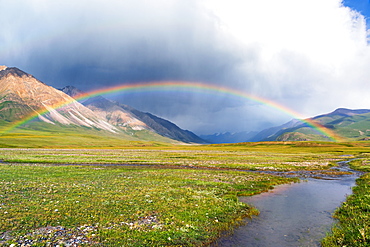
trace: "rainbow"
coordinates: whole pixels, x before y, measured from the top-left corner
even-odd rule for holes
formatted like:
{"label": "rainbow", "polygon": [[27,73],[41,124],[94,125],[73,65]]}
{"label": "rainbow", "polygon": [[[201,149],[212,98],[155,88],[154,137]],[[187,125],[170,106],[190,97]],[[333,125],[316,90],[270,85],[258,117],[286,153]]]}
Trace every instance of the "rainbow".
{"label": "rainbow", "polygon": [[[230,88],[203,83],[178,81],[162,81],[158,82],[147,82],[131,84],[126,84],[110,87],[100,89],[81,94],[73,99],[50,107],[53,109],[61,108],[72,103],[76,100],[80,101],[88,98],[120,92],[150,91],[177,90],[197,91],[224,94],[245,99],[254,101],[278,110],[295,118],[306,124],[325,136],[336,142],[342,141],[342,138],[331,130],[325,127],[319,123],[311,119],[306,119],[300,114],[286,107],[268,99]],[[46,110],[36,111],[21,119],[2,131],[2,133],[6,133],[36,118],[49,112],[50,111]]]}

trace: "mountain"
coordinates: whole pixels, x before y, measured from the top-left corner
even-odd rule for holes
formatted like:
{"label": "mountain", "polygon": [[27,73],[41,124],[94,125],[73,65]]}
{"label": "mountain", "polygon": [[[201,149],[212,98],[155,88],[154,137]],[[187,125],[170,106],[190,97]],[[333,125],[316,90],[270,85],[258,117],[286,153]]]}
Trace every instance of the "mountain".
{"label": "mountain", "polygon": [[120,104],[120,106],[124,109],[134,114],[134,115],[157,133],[163,136],[173,139],[180,140],[184,142],[204,143],[208,143],[207,142],[190,131],[181,129],[178,126],[171,122],[162,118],[156,116],[149,113],[145,113],[135,109],[129,106]]}
{"label": "mountain", "polygon": [[348,138],[352,140],[358,140],[369,139],[370,135],[370,109],[358,109],[354,110],[343,108],[339,108],[334,111],[328,114],[321,115],[313,118],[316,121],[328,128],[334,131],[341,136]]}
{"label": "mountain", "polygon": [[81,95],[85,93],[84,92],[75,87],[71,86],[66,86],[63,88],[58,90],[62,91],[68,95],[74,98],[76,98]]}
{"label": "mountain", "polygon": [[[247,142],[270,141],[329,141],[328,137],[319,132],[298,119],[294,119],[282,125],[265,129],[258,132],[250,132],[228,133],[209,135],[201,135],[202,138],[212,143],[228,143]],[[370,140],[370,109],[354,109],[339,108],[334,111],[329,113],[320,115],[310,118],[328,129],[329,129],[345,140]]]}
{"label": "mountain", "polygon": [[9,68],[2,65],[0,72],[0,118],[7,122],[13,122],[32,115],[38,115],[38,119],[44,122],[51,124],[75,125],[106,130],[115,133],[118,129],[101,118],[97,117],[95,113],[78,102],[68,95],[54,88],[43,83],[35,78],[31,75],[24,72],[17,68]]}
{"label": "mountain", "polygon": [[[149,113],[142,112],[132,107],[116,102],[107,99],[101,96],[96,96],[85,101],[83,104],[111,124],[124,130],[132,129],[133,130],[147,130],[152,131],[162,136],[172,139],[187,143],[207,143],[207,142],[188,130],[183,130],[173,123],[169,121]],[[83,93],[79,90],[71,86],[61,89],[62,91],[75,97]]]}
{"label": "mountain", "polygon": [[232,133],[228,132],[224,133],[218,133],[211,135],[201,135],[200,137],[205,140],[211,143],[217,144],[218,143],[231,143],[248,142],[269,141],[273,141],[282,134],[286,130],[290,129],[303,123],[296,119],[294,119],[282,125],[261,130],[262,131],[248,131]]}
{"label": "mountain", "polygon": [[330,113],[321,115],[312,118],[318,120],[323,121],[324,118],[326,118],[326,121],[331,121],[334,119],[339,119],[343,117],[349,117],[363,114],[370,113],[370,109],[358,109],[354,110],[343,108],[339,108],[334,111]]}
{"label": "mountain", "polygon": [[90,98],[84,102],[81,103],[91,110],[96,114],[104,119],[108,122],[117,127],[119,127],[124,130],[132,129],[133,130],[151,130],[145,123],[141,121],[132,113],[125,110],[117,103],[104,98],[100,96],[95,96],[97,97]]}
{"label": "mountain", "polygon": [[297,119],[294,119],[282,125],[265,129],[259,132],[254,136],[249,140],[254,142],[261,141],[273,141],[285,131],[293,128],[302,124],[302,122],[301,121]]}
{"label": "mountain", "polygon": [[34,119],[28,122],[26,127],[39,131],[51,131],[55,133],[72,132],[74,131],[81,134],[87,133],[97,136],[110,136],[113,138],[118,138],[130,140],[147,140],[167,142],[171,142],[204,143],[204,141],[191,132],[181,129],[172,123],[148,113],[144,113],[127,106],[106,99],[102,97],[94,97],[81,104],[73,98],[83,94],[83,92],[73,87],[66,87],[60,90],[54,88],[45,84],[29,74],[17,68],[13,67],[0,66],[0,126],[10,126],[25,119]]}
{"label": "mountain", "polygon": [[[355,109],[355,110],[343,108],[339,108],[332,112],[310,118],[343,138],[349,140],[366,140],[370,139],[370,109]],[[306,124],[299,121],[297,123],[287,128],[283,125],[275,128],[275,133],[267,137],[260,139],[263,141],[299,141],[322,140],[327,140],[327,138]],[[264,135],[260,135],[261,138]]]}

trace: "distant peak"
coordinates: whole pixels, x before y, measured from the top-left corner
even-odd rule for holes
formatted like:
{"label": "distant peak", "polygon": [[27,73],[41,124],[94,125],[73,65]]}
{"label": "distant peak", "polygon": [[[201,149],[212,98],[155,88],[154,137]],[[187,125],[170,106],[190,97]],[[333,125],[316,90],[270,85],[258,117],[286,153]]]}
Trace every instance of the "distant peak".
{"label": "distant peak", "polygon": [[68,90],[79,90],[79,89],[73,86],[68,85],[64,87],[60,90],[65,90],[63,89]]}
{"label": "distant peak", "polygon": [[7,69],[7,66],[0,66],[0,71]]}
{"label": "distant peak", "polygon": [[369,113],[370,111],[369,109],[358,109],[354,110],[345,108],[339,108],[337,109],[333,112],[331,114],[345,115],[349,115],[349,116],[353,115]]}
{"label": "distant peak", "polygon": [[353,111],[351,109],[343,108],[338,108],[332,113],[337,113],[346,112]]}
{"label": "distant peak", "polygon": [[65,86],[64,88],[60,89],[59,90],[74,98],[80,96],[82,94],[84,94],[84,92],[77,88],[73,86]]}

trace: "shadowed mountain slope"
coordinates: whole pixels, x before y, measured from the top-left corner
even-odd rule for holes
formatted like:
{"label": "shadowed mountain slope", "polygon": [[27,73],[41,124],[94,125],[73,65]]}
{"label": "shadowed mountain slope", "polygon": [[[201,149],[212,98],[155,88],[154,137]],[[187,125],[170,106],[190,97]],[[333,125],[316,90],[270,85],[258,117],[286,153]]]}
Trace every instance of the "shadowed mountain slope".
{"label": "shadowed mountain slope", "polygon": [[[149,113],[142,112],[132,107],[109,100],[101,96],[97,96],[88,99],[82,103],[84,105],[111,124],[117,127],[119,127],[125,130],[129,129],[136,130],[147,130],[152,131],[162,136],[172,139],[187,143],[205,143],[207,142],[190,131],[181,129],[176,125],[169,121]],[[81,94],[81,91],[71,86],[61,89],[62,91],[75,96]]]}

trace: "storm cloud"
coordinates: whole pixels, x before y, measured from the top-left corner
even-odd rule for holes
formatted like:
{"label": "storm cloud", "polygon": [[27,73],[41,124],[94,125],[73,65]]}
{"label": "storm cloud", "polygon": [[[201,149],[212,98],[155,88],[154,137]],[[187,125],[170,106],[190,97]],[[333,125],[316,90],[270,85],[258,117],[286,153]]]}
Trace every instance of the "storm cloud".
{"label": "storm cloud", "polygon": [[[127,83],[169,80],[201,82],[232,88],[268,99],[285,106],[308,117],[331,111],[338,107],[357,108],[370,108],[370,102],[367,84],[370,77],[370,52],[365,16],[345,6],[338,0],[263,0],[259,1],[215,0],[126,0],[122,1],[112,0],[75,1],[21,0],[10,1],[0,0],[0,22],[2,26],[0,34],[0,64],[17,67],[33,75],[47,84],[60,88],[67,85],[73,85],[85,91]],[[228,131],[256,130],[290,121],[292,116],[260,103],[227,95],[220,95],[171,91],[130,94],[113,94],[110,98],[168,119],[182,127],[200,134]]]}

